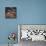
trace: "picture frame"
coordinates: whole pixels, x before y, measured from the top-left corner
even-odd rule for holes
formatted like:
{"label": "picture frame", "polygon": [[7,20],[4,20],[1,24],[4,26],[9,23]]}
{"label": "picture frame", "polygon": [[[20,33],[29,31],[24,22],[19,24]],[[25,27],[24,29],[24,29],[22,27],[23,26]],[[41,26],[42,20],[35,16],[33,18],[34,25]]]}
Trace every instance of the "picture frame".
{"label": "picture frame", "polygon": [[16,15],[17,10],[16,7],[5,7],[5,18],[8,19],[15,19],[13,18],[17,19],[16,18],[17,13]]}

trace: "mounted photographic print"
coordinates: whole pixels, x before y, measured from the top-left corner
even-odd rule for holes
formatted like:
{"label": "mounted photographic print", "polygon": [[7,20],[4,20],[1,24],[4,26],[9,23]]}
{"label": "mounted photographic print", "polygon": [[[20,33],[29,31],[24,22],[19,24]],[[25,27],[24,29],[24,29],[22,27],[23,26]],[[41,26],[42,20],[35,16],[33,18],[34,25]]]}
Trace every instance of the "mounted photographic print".
{"label": "mounted photographic print", "polygon": [[37,41],[46,41],[46,25],[28,25],[24,24],[26,25],[19,25],[20,29],[20,41],[24,39],[26,40]]}
{"label": "mounted photographic print", "polygon": [[16,18],[16,7],[5,7],[5,17],[8,18]]}

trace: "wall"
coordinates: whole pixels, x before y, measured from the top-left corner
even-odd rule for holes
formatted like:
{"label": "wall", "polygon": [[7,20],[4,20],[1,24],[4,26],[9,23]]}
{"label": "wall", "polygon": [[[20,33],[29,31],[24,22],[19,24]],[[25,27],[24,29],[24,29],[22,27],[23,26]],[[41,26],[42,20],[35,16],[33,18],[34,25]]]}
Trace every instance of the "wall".
{"label": "wall", "polygon": [[[2,44],[7,43],[8,43],[8,41],[7,37],[10,31],[11,32],[17,32],[18,31],[17,28],[17,24],[46,24],[46,0],[0,0],[0,44],[4,43]],[[5,16],[5,7],[9,7],[8,6],[14,7],[13,6],[17,7],[17,18],[15,19],[6,19]]]}

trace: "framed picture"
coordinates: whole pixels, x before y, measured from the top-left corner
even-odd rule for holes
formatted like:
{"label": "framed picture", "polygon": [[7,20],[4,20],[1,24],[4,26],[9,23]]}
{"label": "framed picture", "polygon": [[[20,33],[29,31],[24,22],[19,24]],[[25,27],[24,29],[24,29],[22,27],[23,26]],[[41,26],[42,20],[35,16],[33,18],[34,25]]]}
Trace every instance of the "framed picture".
{"label": "framed picture", "polygon": [[12,18],[16,18],[16,7],[5,7],[5,18],[9,18],[7,19]]}
{"label": "framed picture", "polygon": [[[46,25],[44,24],[19,24],[18,27],[18,41],[20,42],[20,46],[27,46],[36,45],[37,43],[41,44],[40,43],[46,42]],[[33,43],[33,44],[32,45],[32,43]],[[34,43],[35,43],[35,44],[34,45]]]}

